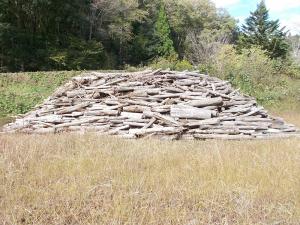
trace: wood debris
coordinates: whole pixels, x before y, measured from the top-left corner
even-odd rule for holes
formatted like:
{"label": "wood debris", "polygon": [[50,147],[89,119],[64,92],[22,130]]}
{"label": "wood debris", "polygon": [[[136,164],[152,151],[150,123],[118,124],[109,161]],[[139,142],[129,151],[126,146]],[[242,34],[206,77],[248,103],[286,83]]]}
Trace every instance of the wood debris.
{"label": "wood debris", "polygon": [[39,134],[69,132],[97,132],[103,134],[116,135],[126,138],[138,138],[159,137],[166,140],[183,139],[223,139],[228,140],[257,139],[299,136],[299,131],[295,126],[285,123],[282,119],[270,116],[264,108],[257,105],[255,99],[241,94],[238,90],[234,90],[228,82],[217,78],[195,72],[184,72],[156,70],[156,71],[147,70],[142,72],[128,73],[123,72],[111,73],[92,72],[74,78],[59,89],[34,110],[19,118],[15,122],[8,124],[3,128],[4,132],[17,132]]}

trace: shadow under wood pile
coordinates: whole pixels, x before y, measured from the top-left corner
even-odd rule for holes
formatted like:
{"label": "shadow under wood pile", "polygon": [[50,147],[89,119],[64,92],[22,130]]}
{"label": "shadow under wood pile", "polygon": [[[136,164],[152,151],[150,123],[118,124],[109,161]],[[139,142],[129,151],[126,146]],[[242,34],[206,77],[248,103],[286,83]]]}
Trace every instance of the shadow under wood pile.
{"label": "shadow under wood pile", "polygon": [[223,80],[196,72],[154,71],[147,70],[142,72],[128,73],[123,72],[113,73],[103,73],[93,72],[76,77],[59,89],[42,104],[32,111],[4,127],[4,132],[38,133],[36,134],[68,132],[97,132],[105,134],[116,135],[127,138],[135,138],[155,136],[165,139],[257,139],[299,136],[299,132],[293,125],[285,123],[282,119],[269,116],[264,108],[258,105],[254,98],[242,94],[232,88],[228,81]]}

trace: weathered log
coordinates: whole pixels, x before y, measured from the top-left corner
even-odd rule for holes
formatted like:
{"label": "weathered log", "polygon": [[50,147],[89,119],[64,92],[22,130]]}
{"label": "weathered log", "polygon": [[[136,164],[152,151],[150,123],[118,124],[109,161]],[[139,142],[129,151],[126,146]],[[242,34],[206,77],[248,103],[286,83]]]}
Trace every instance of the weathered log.
{"label": "weathered log", "polygon": [[80,120],[72,121],[74,122],[60,124],[55,126],[56,129],[59,128],[74,126],[75,126],[87,123],[92,123],[99,120],[100,119],[102,118],[96,117],[92,117],[90,118],[85,118]]}
{"label": "weathered log", "polygon": [[141,113],[142,113],[146,110],[150,110],[150,107],[138,105],[132,105],[124,107],[123,106],[123,111],[126,112]]}
{"label": "weathered log", "polygon": [[133,97],[148,97],[148,93],[144,90],[135,90],[134,92],[130,93],[130,96]]}
{"label": "weathered log", "polygon": [[175,81],[176,86],[177,85],[184,86],[190,86],[195,84],[199,84],[201,82],[198,80],[184,79],[180,79],[182,80]]}
{"label": "weathered log", "polygon": [[118,87],[116,87],[115,90],[117,92],[132,92],[136,89],[134,87],[120,86]]}
{"label": "weathered log", "polygon": [[108,99],[103,102],[107,105],[118,105],[121,103],[116,99],[117,100],[112,99]]}
{"label": "weathered log", "polygon": [[143,113],[135,113],[127,112],[123,112],[122,111],[121,116],[128,118],[137,119],[142,119],[143,115]]}
{"label": "weathered log", "polygon": [[247,117],[237,117],[236,120],[238,121],[253,122],[270,122],[274,121],[270,118],[264,118],[258,117],[251,116]]}
{"label": "weathered log", "polygon": [[42,122],[56,124],[66,122],[66,119],[62,118],[64,117],[60,115],[56,115],[52,114],[53,115],[48,115],[39,117],[35,117],[30,120],[33,121],[40,121]]}
{"label": "weathered log", "polygon": [[228,95],[224,94],[223,94],[219,92],[215,91],[212,91],[208,90],[208,94],[209,93],[215,96],[219,96],[224,98],[227,99],[231,99],[233,98]]}
{"label": "weathered log", "polygon": [[[171,105],[161,105],[163,106],[151,107],[151,110],[154,112],[162,113],[166,113],[170,112]],[[148,110],[149,112],[149,109],[146,109],[143,111]]]}
{"label": "weathered log", "polygon": [[185,124],[183,125],[185,126],[193,128],[191,127],[197,127],[205,125],[216,125],[220,124],[220,119],[216,118],[211,118],[213,119],[207,119],[194,122],[189,122]]}
{"label": "weathered log", "polygon": [[175,118],[179,118],[194,119],[209,119],[216,115],[217,114],[213,111],[204,109],[201,109],[194,107],[182,105],[175,105],[171,107],[171,116]]}
{"label": "weathered log", "polygon": [[162,89],[168,92],[175,93],[184,93],[184,90],[180,89],[181,88],[171,87],[166,87]]}
{"label": "weathered log", "polygon": [[156,118],[153,117],[149,122],[149,123],[145,125],[142,129],[146,129],[151,127],[156,121]]}
{"label": "weathered log", "polygon": [[59,114],[57,115],[62,114],[71,113],[75,111],[81,110],[81,109],[85,108],[91,104],[89,102],[85,102],[74,106],[73,106],[62,109],[56,112],[56,114]]}
{"label": "weathered log", "polygon": [[150,107],[154,105],[155,104],[152,104],[146,101],[140,100],[135,100],[125,99],[127,100],[123,99],[125,100],[120,100],[121,103],[126,103],[130,105],[130,104],[133,105],[137,105],[146,106]]}
{"label": "weathered log", "polygon": [[121,79],[116,79],[111,81],[104,84],[106,86],[108,86],[120,83],[121,82],[126,81],[126,79],[124,78],[119,78]]}
{"label": "weathered log", "polygon": [[128,125],[123,125],[125,126],[118,127],[114,129],[112,129],[112,130],[108,132],[108,134],[113,135],[118,134],[119,131],[128,129],[131,127]]}
{"label": "weathered log", "polygon": [[126,121],[122,123],[125,125],[129,125],[131,127],[142,127],[142,128],[146,126],[148,124],[144,123],[132,122],[128,122]]}
{"label": "weathered log", "polygon": [[225,129],[227,130],[219,129],[209,129],[205,130],[199,129],[195,129],[191,131],[193,132],[191,133],[200,134],[221,134],[236,135],[242,133],[238,130],[240,129]]}
{"label": "weathered log", "polygon": [[154,98],[160,99],[173,98],[177,98],[181,96],[181,93],[178,93],[174,94],[164,94],[151,96]]}
{"label": "weathered log", "polygon": [[152,133],[162,133],[169,134],[180,133],[182,130],[178,128],[172,127],[163,127],[161,128],[156,128],[140,129],[130,129],[129,132],[131,134],[140,135],[144,135]]}
{"label": "weathered log", "polygon": [[223,99],[220,97],[216,97],[218,98],[205,98],[201,100],[195,100],[187,102],[188,105],[196,107],[200,107],[213,106],[221,106],[223,103]]}
{"label": "weathered log", "polygon": [[99,110],[95,111],[87,111],[85,112],[85,116],[117,116],[119,115],[119,111],[117,110]]}

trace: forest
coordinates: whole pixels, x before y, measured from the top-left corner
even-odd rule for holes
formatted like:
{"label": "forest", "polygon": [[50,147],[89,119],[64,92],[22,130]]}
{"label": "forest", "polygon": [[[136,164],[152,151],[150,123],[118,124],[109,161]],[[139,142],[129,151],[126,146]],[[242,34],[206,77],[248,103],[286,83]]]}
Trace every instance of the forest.
{"label": "forest", "polygon": [[269,20],[268,11],[263,1],[258,6],[257,10],[251,14],[243,27],[239,28],[238,22],[223,9],[219,9],[209,0],[76,0],[67,0],[63,1],[55,0],[1,0],[0,5],[0,72],[68,70],[112,69],[123,69],[129,66],[143,66],[163,61],[179,63],[185,67],[189,65],[198,66],[207,70],[216,62],[212,61],[225,45],[231,45],[237,53],[241,54],[244,49],[249,49],[256,46],[266,52],[269,58],[284,59],[295,56],[299,58],[299,36],[287,37],[288,31],[280,26],[280,22]]}

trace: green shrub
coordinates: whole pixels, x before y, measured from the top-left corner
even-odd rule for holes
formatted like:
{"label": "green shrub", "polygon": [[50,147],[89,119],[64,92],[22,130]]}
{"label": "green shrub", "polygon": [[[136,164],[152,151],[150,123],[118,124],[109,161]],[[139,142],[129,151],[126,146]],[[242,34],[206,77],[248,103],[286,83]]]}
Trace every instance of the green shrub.
{"label": "green shrub", "polygon": [[300,79],[300,64],[295,61],[291,60],[291,61],[284,62],[283,65],[285,69],[283,72],[288,76],[292,78],[293,79]]}
{"label": "green shrub", "polygon": [[161,58],[158,58],[152,61],[149,65],[149,67],[153,68],[154,69],[171,69],[171,70],[175,69],[176,63],[177,61],[175,60],[163,58],[159,57]]}
{"label": "green shrub", "polygon": [[210,72],[223,79],[230,80],[232,84],[246,94],[256,97],[260,103],[269,104],[273,104],[287,93],[285,78],[282,73],[284,67],[268,57],[264,51],[256,47],[249,49],[242,49],[241,54],[237,54],[234,48],[229,45],[225,45],[220,51],[216,57],[213,67]]}
{"label": "green shrub", "polygon": [[193,70],[193,65],[189,62],[187,60],[184,60],[177,62],[175,66],[175,70],[181,71],[188,70]]}
{"label": "green shrub", "polygon": [[174,55],[167,58],[158,58],[153,61],[149,66],[154,69],[168,69],[181,71],[188,70],[193,70],[193,68],[194,68],[192,64],[186,60],[178,60],[178,59],[177,55]]}

